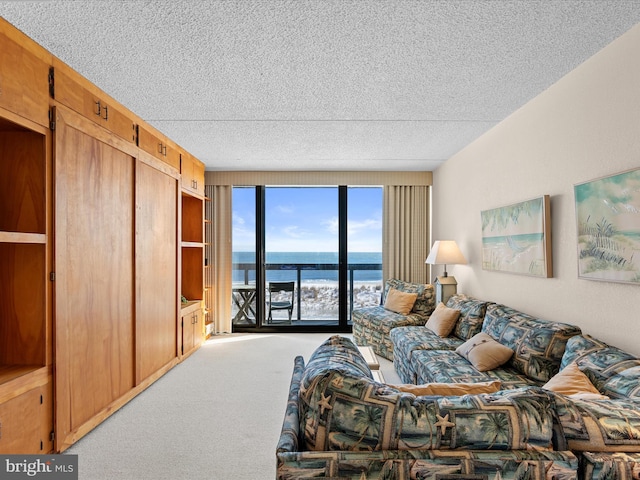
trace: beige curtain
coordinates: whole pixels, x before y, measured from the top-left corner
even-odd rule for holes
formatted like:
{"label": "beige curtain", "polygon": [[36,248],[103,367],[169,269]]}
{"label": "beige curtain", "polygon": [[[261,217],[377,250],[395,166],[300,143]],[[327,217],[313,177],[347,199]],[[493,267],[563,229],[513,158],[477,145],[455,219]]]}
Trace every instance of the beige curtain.
{"label": "beige curtain", "polygon": [[400,186],[384,186],[383,213],[383,279],[396,278],[407,281],[423,283],[428,283],[428,267],[425,263],[430,247],[429,216],[429,186],[411,186],[404,185]]}
{"label": "beige curtain", "polygon": [[232,186],[226,185],[222,186],[206,185],[205,190],[207,197],[212,200],[206,203],[210,213],[207,217],[212,221],[206,225],[207,236],[206,257],[210,266],[207,270],[207,304],[215,324],[215,333],[230,333],[232,329],[231,321],[232,315],[231,307],[232,293]]}

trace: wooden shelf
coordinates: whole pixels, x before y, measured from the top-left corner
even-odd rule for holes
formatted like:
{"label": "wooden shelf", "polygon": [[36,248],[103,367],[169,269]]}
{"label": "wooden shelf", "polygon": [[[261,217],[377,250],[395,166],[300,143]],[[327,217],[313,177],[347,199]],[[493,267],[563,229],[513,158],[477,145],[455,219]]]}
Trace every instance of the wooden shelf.
{"label": "wooden shelf", "polygon": [[202,308],[202,300],[191,300],[186,303],[182,303],[181,306],[181,315],[184,315],[194,311]]}
{"label": "wooden shelf", "polygon": [[42,368],[42,366],[32,365],[0,365],[0,384],[7,383],[19,377],[30,373]]}
{"label": "wooden shelf", "polygon": [[46,244],[46,235],[37,233],[10,232],[0,231],[0,242],[5,243],[18,243],[41,244]]}
{"label": "wooden shelf", "polygon": [[0,402],[4,403],[32,389],[46,384],[50,381],[51,367],[35,365],[0,365]]}
{"label": "wooden shelf", "polygon": [[200,248],[204,247],[204,243],[200,242],[190,242],[184,241],[180,243],[183,248]]}

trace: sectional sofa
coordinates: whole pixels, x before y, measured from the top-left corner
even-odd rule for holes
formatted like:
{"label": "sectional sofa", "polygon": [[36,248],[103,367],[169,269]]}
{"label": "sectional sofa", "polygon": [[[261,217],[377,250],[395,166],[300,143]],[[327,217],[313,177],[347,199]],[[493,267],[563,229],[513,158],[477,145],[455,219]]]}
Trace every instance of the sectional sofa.
{"label": "sectional sofa", "polygon": [[[317,349],[306,364],[302,357],[296,358],[284,423],[277,451],[277,476],[281,479],[314,477],[357,479],[482,479],[640,479],[640,358],[582,333],[578,327],[563,323],[546,321],[505,306],[457,294],[449,300],[445,308],[458,314],[449,334],[442,337],[424,325],[438,315],[437,310],[421,325],[378,326],[378,334],[367,338],[387,343],[382,350],[394,357],[394,365],[404,385],[377,384],[355,344],[346,337],[331,337]],[[512,352],[502,364],[486,370],[474,352],[493,346],[493,341]],[[354,324],[354,340],[363,344],[364,334],[356,337]],[[381,320],[385,312],[377,310],[374,316]],[[389,322],[405,321],[392,314]],[[424,293],[430,288],[407,287]],[[488,336],[490,341],[477,341]]]}

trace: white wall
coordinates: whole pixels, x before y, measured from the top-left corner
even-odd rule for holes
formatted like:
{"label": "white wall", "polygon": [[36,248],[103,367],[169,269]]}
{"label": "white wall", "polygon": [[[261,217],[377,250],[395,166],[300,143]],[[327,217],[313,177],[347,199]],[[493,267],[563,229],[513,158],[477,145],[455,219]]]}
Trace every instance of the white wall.
{"label": "white wall", "polygon": [[[469,261],[468,265],[449,266],[448,271],[458,279],[458,291],[483,299],[502,303],[538,317],[579,325],[583,331],[640,356],[640,286],[578,279],[575,212],[573,185],[640,166],[640,23],[449,160],[434,173],[433,204],[433,239],[456,239]],[[551,195],[553,278],[545,279],[483,270],[481,266],[481,211],[527,200],[544,194]],[[440,275],[440,266],[433,273]]]}

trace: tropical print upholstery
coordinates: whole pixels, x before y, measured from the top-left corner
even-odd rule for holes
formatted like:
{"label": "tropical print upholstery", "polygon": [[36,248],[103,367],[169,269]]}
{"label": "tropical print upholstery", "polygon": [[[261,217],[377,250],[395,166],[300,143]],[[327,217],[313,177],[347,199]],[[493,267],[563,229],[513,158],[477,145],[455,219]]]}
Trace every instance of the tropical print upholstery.
{"label": "tropical print upholstery", "polygon": [[460,310],[461,314],[452,334],[456,337],[464,341],[468,340],[481,331],[488,303],[463,294],[456,294],[449,298],[446,305],[450,308]]}
{"label": "tropical print upholstery", "polygon": [[285,480],[311,478],[350,480],[497,480],[551,480],[573,480],[577,478],[578,460],[571,452],[561,451],[488,451],[390,450],[386,451],[362,452],[335,451],[331,452],[295,452],[278,454],[277,480]]}
{"label": "tropical print upholstery", "polygon": [[391,288],[407,293],[417,293],[417,297],[411,312],[405,316],[386,309],[382,306],[366,307],[353,310],[352,314],[353,334],[354,341],[359,345],[368,345],[373,347],[375,353],[393,362],[394,347],[389,335],[392,329],[402,326],[409,326],[424,325],[435,308],[435,292],[432,285],[407,282],[396,279],[390,279],[385,282],[383,299],[384,304],[384,299]]}
{"label": "tropical print upholstery", "polygon": [[424,326],[406,326],[408,327],[394,328],[390,333],[390,338],[394,346],[394,366],[400,377],[404,383],[417,383],[417,376],[414,363],[412,360],[412,353],[417,350],[427,349],[442,350],[454,350],[464,342],[455,336],[445,337],[440,337],[432,331]]}
{"label": "tropical print upholstery", "polygon": [[481,331],[483,321],[486,310],[487,302],[482,301],[462,294],[452,295],[447,303],[447,307],[461,311],[460,316],[450,337],[441,338],[428,328],[421,326],[394,328],[389,335],[394,350],[394,366],[403,382],[408,383],[418,382],[416,366],[412,360],[412,351],[425,349],[434,350],[454,350],[465,341]]}
{"label": "tropical print upholstery", "polygon": [[467,395],[455,397],[418,397],[375,382],[365,377],[357,377],[336,372],[329,372],[313,379],[307,387],[300,390],[300,413],[303,430],[303,449],[318,451],[344,450],[359,451],[422,449],[449,449],[462,448],[492,450],[539,450],[552,448],[552,400],[548,392],[533,387],[526,389],[503,391],[492,394]]}
{"label": "tropical print upholstery", "polygon": [[[569,446],[572,450],[591,452],[640,452],[640,359],[630,354],[588,335],[579,335],[568,340],[561,364],[563,367],[575,362],[602,394],[611,397],[610,399],[580,399],[570,398],[559,395],[556,401],[558,417]],[[636,477],[617,476],[626,468],[633,468],[629,465],[623,468],[622,457],[606,456],[592,456],[593,470],[602,476],[592,478],[640,478],[640,467],[636,466]]]}
{"label": "tropical print upholstery", "polygon": [[541,386],[544,382],[534,380],[513,368],[503,366],[493,370],[482,372],[478,371],[470,362],[454,351],[438,350],[419,350],[412,353],[412,362],[416,372],[416,383],[420,384],[427,383],[463,383],[484,382],[496,380],[501,380],[503,389],[511,389],[529,385],[536,386]]}
{"label": "tropical print upholstery", "polygon": [[489,304],[487,308],[482,330],[501,343],[515,351],[507,364],[532,379],[546,382],[558,372],[568,339],[581,333],[580,327],[560,322],[553,322],[536,318],[503,305],[495,304]]}
{"label": "tropical print upholstery", "polygon": [[306,365],[303,381],[308,383],[304,386],[308,386],[309,379],[322,374],[328,371],[337,371],[355,376],[362,376],[372,379],[371,370],[355,344],[348,338],[337,335],[333,335],[326,340],[314,351]]}
{"label": "tropical print upholstery", "polygon": [[[629,378],[636,370],[626,374],[627,379],[621,378],[611,379],[615,376],[630,368],[640,366],[640,359],[618,348],[609,345],[588,335],[574,337],[568,342],[562,361],[563,367],[572,362],[576,362],[579,368],[584,371],[598,390],[603,391],[608,382],[608,390],[613,396],[620,397],[619,393],[624,389],[624,384],[629,382]],[[628,391],[634,391],[633,385],[629,385]]]}
{"label": "tropical print upholstery", "polygon": [[[359,360],[351,361],[357,355],[357,348],[346,339],[331,336],[309,359],[318,365],[309,370],[301,356],[295,359],[286,412],[276,454],[278,479],[318,478],[363,479],[492,479],[576,479],[579,461],[570,451],[552,451],[553,396],[536,387],[481,395],[417,397],[373,381],[361,372],[362,366]],[[322,362],[330,362],[332,349],[337,357],[351,364],[341,369],[322,368]]]}
{"label": "tropical print upholstery", "polygon": [[616,453],[588,452],[581,453],[582,461],[582,474],[581,478],[585,480],[594,480],[598,479],[609,480],[636,480],[640,479],[640,453],[626,453],[620,452]]}
{"label": "tropical print upholstery", "polygon": [[629,400],[614,399],[604,400],[592,400],[571,398],[557,394],[556,403],[556,408],[559,420],[569,447],[572,451],[582,451],[599,452],[603,451],[624,452],[640,452],[640,404]]}

